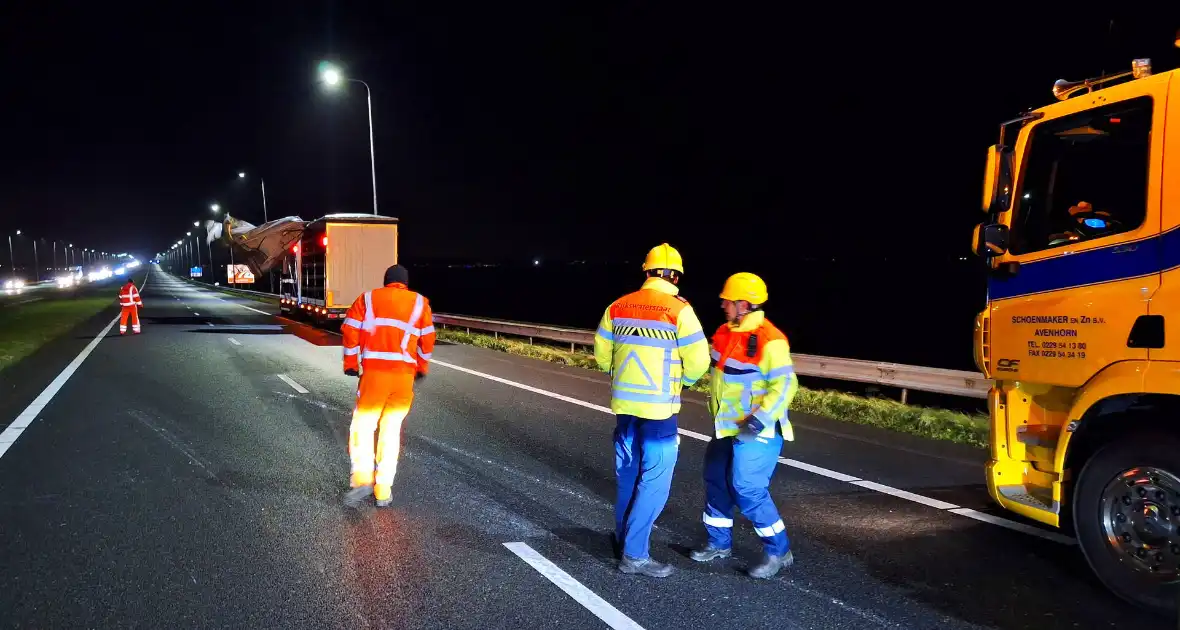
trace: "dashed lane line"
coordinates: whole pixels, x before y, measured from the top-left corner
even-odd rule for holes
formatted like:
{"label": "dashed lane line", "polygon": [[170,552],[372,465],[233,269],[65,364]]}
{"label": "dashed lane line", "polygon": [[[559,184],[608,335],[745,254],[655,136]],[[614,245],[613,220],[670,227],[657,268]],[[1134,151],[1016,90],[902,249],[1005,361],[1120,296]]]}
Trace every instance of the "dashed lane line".
{"label": "dashed lane line", "polygon": [[279,374],[278,377],[290,386],[297,392],[301,394],[306,394],[310,392],[301,385],[288,376],[284,374]]}

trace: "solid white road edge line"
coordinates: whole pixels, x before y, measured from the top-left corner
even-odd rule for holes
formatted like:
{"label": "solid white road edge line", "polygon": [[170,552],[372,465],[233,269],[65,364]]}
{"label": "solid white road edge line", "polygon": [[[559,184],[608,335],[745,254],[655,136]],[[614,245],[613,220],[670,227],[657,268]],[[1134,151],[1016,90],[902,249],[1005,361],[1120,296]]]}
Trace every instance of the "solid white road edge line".
{"label": "solid white road edge line", "polygon": [[284,374],[279,374],[278,377],[293,388],[297,392],[301,394],[306,394],[310,392],[301,385],[288,376]]}
{"label": "solid white road edge line", "polygon": [[507,548],[614,630],[645,630],[641,626],[522,541],[502,543]]}
{"label": "solid white road edge line", "polygon": [[[1076,540],[1064,535],[1000,517],[987,514],[939,500],[817,466],[786,458],[779,458],[780,464],[840,481],[954,514],[1068,545],[1076,544]],[[434,359],[431,363],[528,391],[608,414],[613,414],[609,408],[507,379]],[[678,434],[705,442],[712,440],[711,436],[680,428]]]}
{"label": "solid white road edge line", "polygon": [[[115,316],[95,337],[59,374],[9,425],[0,435],[0,458],[4,455],[12,445],[44,409],[76,371],[98,344],[105,337],[121,317]],[[150,273],[139,287],[140,292],[144,292]]]}

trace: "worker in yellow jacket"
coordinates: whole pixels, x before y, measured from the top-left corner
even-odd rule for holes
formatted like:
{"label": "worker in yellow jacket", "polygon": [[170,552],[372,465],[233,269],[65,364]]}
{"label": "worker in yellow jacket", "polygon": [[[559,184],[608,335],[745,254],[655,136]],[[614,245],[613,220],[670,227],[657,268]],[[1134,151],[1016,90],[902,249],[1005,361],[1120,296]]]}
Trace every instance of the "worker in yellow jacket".
{"label": "worker in yellow jacket", "polygon": [[612,410],[618,418],[614,436],[617,484],[615,545],[621,548],[619,570],[625,573],[664,578],[672,573],[672,566],[652,560],[648,549],[651,530],[668,497],[679,444],[677,426],[681,389],[700,379],[709,368],[708,343],[698,319],[687,300],[678,295],[677,285],[684,270],[682,258],[678,251],[666,243],[651,249],[642,267],[648,277],[640,289],[613,302],[603,315],[595,336],[595,357],[599,368],[612,375]]}
{"label": "worker in yellow jacket", "polygon": [[709,543],[691,553],[692,560],[703,562],[730,556],[734,507],[751,520],[764,545],[765,557],[748,571],[755,578],[770,578],[794,562],[785,528],[768,490],[770,481],[776,469],[784,440],[795,440],[787,411],[799,387],[786,336],[766,318],[762,308],[768,297],[765,281],[752,273],[738,273],[728,278],[720,295],[727,320],[713,336],[711,356],[715,362],[711,380],[710,410],[715,419],[715,437],[706,448],[704,476],[707,500],[703,517]]}

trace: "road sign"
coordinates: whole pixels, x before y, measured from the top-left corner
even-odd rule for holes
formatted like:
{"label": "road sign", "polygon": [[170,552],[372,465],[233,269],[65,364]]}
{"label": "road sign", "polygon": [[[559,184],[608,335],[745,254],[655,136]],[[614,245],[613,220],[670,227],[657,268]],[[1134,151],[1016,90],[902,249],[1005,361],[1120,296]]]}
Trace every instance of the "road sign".
{"label": "road sign", "polygon": [[234,265],[227,265],[227,280],[229,284],[249,284],[255,282],[255,278],[253,273],[247,265],[236,264]]}
{"label": "road sign", "polygon": [[202,276],[203,269],[199,266],[195,266],[190,269],[190,277],[195,278],[203,277]]}

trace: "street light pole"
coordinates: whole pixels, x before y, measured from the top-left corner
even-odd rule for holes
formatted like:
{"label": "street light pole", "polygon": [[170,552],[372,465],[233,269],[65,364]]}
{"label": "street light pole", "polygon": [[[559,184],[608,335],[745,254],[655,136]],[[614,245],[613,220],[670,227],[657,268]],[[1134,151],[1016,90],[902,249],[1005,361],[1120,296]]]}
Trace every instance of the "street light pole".
{"label": "street light pole", "polygon": [[321,78],[327,86],[333,87],[339,84],[342,80],[361,84],[365,87],[367,105],[369,129],[372,186],[373,190],[373,214],[378,215],[375,169],[375,152],[373,124],[371,101],[371,88],[367,83],[359,79],[344,77],[340,71],[328,64],[323,64],[321,68]]}
{"label": "street light pole", "polygon": [[53,269],[55,274],[60,270],[57,266],[56,251],[56,240],[51,238],[51,244],[53,260]]}
{"label": "street light pole", "polygon": [[260,175],[261,189],[262,199],[264,214],[264,223],[268,222],[268,217],[266,197],[265,190],[265,183],[264,179]]}
{"label": "street light pole", "polygon": [[12,235],[10,233],[8,236],[8,241],[10,252],[10,262],[12,269],[11,274],[15,279],[15,263],[13,249],[12,239]]}
{"label": "street light pole", "polygon": [[36,244],[37,239],[32,239],[33,247],[34,258],[35,268],[35,277],[37,282],[40,282],[39,269],[39,263]]}

